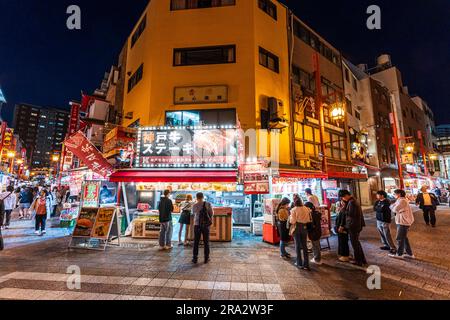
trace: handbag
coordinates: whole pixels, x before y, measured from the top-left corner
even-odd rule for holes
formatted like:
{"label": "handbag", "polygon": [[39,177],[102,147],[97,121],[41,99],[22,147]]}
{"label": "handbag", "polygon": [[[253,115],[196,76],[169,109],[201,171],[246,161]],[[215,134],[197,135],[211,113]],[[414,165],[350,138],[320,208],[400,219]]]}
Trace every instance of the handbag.
{"label": "handbag", "polygon": [[312,217],[311,211],[310,213],[310,218],[311,222],[306,223],[306,228],[308,232],[308,233],[314,231],[315,227]]}

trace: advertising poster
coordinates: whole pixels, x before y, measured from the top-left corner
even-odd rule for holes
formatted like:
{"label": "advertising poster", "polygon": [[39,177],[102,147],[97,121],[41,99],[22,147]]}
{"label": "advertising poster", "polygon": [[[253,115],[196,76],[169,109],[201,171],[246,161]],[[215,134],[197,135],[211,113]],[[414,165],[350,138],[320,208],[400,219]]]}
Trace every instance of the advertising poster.
{"label": "advertising poster", "polygon": [[115,208],[100,208],[98,211],[97,218],[94,225],[91,237],[94,238],[107,240],[110,232],[114,217],[115,217]]}
{"label": "advertising poster", "polygon": [[80,213],[73,233],[73,237],[75,237],[90,238],[97,216],[98,212],[98,208],[82,208]]}
{"label": "advertising poster", "polygon": [[245,194],[270,194],[269,172],[268,163],[260,163],[244,164],[244,190]]}
{"label": "advertising poster", "polygon": [[83,192],[82,194],[83,198],[83,203],[82,207],[89,208],[95,208],[99,207],[99,201],[100,183],[98,182],[86,182],[83,187]]}
{"label": "advertising poster", "polygon": [[321,208],[320,210],[322,215],[321,224],[322,234],[322,238],[328,238],[331,236],[330,231],[330,230],[329,212],[327,208]]}

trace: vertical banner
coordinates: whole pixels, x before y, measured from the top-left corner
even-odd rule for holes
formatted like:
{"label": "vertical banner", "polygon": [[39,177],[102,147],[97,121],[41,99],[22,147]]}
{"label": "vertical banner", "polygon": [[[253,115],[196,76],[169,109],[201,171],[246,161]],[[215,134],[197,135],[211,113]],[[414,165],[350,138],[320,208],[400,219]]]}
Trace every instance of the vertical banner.
{"label": "vertical banner", "polygon": [[69,125],[68,132],[68,136],[70,136],[74,134],[78,131],[79,122],[80,114],[80,108],[81,108],[80,104],[76,103],[72,102],[74,103],[71,103],[71,109]]}

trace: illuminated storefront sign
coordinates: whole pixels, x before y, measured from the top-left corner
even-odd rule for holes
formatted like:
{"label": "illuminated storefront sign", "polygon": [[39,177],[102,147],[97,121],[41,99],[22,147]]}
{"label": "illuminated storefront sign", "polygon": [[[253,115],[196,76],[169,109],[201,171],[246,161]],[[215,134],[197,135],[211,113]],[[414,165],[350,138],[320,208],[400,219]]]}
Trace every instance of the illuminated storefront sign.
{"label": "illuminated storefront sign", "polygon": [[206,127],[161,127],[141,128],[138,133],[137,152],[135,166],[141,168],[166,168],[170,167],[177,168],[237,168],[238,162],[238,136],[239,131],[233,126],[208,126]]}

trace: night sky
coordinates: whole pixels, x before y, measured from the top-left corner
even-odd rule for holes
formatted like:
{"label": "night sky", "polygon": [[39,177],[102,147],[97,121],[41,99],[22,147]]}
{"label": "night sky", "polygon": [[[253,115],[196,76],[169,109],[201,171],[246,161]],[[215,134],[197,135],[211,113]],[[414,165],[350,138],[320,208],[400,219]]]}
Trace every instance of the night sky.
{"label": "night sky", "polygon": [[[0,84],[8,101],[2,116],[11,123],[13,106],[17,103],[24,102],[39,105],[66,108],[70,99],[79,100],[81,90],[90,93],[99,86],[104,73],[114,64],[127,36],[149,0],[122,0],[118,1],[104,0],[57,0],[0,0]],[[435,113],[438,123],[450,123],[450,1],[446,0],[369,0],[313,1],[285,0],[298,16],[340,50],[355,64],[364,63],[374,66],[377,55],[385,53],[391,54],[393,63],[401,69],[404,81],[412,94],[417,94],[427,101]],[[66,8],[73,4],[80,5],[82,12],[82,31],[69,31],[66,27]],[[382,10],[382,31],[371,31],[366,28],[367,6],[378,4]]]}

